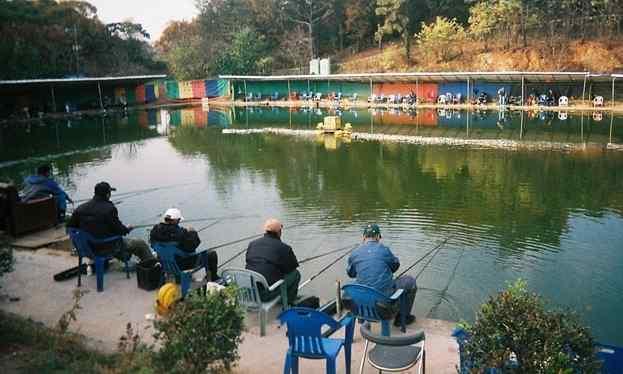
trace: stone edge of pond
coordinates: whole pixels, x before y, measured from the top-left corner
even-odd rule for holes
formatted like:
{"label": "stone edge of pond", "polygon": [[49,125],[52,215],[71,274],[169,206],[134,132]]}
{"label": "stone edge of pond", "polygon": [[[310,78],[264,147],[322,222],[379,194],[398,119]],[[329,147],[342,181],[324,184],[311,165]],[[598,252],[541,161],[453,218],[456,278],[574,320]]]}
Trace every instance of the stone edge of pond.
{"label": "stone edge of pond", "polygon": [[[422,145],[441,145],[461,147],[483,148],[494,149],[517,150],[549,151],[553,150],[562,151],[580,151],[588,149],[602,149],[616,151],[623,151],[623,145],[608,143],[606,145],[597,143],[573,143],[534,141],[521,141],[505,139],[467,139],[444,137],[431,137],[406,135],[379,134],[354,132],[351,136],[351,140],[403,143]],[[223,129],[221,133],[226,134],[244,135],[251,134],[269,134],[291,136],[295,136],[305,138],[312,138],[322,134],[315,130],[298,130],[278,128],[254,128],[252,129]]]}

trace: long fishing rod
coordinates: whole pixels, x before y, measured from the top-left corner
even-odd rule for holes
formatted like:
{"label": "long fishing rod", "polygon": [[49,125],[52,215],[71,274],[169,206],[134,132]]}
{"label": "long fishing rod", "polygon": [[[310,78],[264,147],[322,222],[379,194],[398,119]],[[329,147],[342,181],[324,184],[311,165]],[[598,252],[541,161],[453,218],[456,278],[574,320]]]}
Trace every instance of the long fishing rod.
{"label": "long fishing rod", "polygon": [[349,246],[350,250],[343,254],[328,264],[319,271],[303,282],[299,285],[298,290],[302,289],[304,287],[331,267],[338,262],[343,258],[351,253],[354,249],[358,247],[359,243],[355,243],[357,244],[351,245]]}
{"label": "long fishing rod", "polygon": [[[188,183],[168,185],[164,186],[148,188],[144,189],[137,190],[124,192],[113,195],[116,197],[126,196],[129,195],[146,193],[158,190],[177,187],[188,185],[198,184],[198,182],[191,182],[193,183]],[[92,199],[90,198],[81,198],[83,199],[74,200],[75,204],[76,203],[87,201]]]}
{"label": "long fishing rod", "polygon": [[[412,264],[401,272],[399,275],[397,275],[395,279],[398,279],[422,261],[428,256],[435,251],[438,251],[449,239],[453,237],[453,235],[450,235],[432,249],[422,256]],[[434,256],[429,259],[429,260],[429,262],[422,268],[425,269],[426,267],[430,262]],[[418,275],[421,274],[421,270]]]}
{"label": "long fishing rod", "polygon": [[[244,218],[256,217],[258,215],[241,215],[239,216],[229,216],[213,217],[209,217],[193,219],[184,220],[183,223],[196,222],[200,222],[216,220],[220,221],[221,220]],[[136,229],[142,228],[151,227],[155,225],[155,223],[151,223],[147,224],[144,224],[132,226]],[[204,229],[199,229],[201,230],[197,230],[197,232],[199,232]]]}
{"label": "long fishing rod", "polygon": [[299,264],[303,264],[307,262],[315,260],[332,254],[337,253],[350,248],[354,244],[346,246],[316,255],[298,261]]}
{"label": "long fishing rod", "polygon": [[[248,240],[260,237],[264,235],[264,233],[260,233],[262,234],[257,234],[249,236],[229,242],[224,243],[219,245],[208,248],[207,250],[211,250],[216,249]],[[247,248],[244,248],[235,254],[227,260],[219,265],[218,268],[220,268],[225,265],[229,263],[239,256],[246,252]],[[307,224],[305,221],[300,223],[284,227],[284,229],[290,229],[298,227]],[[321,221],[329,217],[329,216],[335,209],[334,207],[329,213],[322,218]]]}
{"label": "long fishing rod", "polygon": [[441,290],[440,295],[438,300],[429,311],[427,315],[427,316],[431,316],[437,309],[441,304],[441,302],[443,299],[448,290],[456,275],[456,272],[461,261],[465,251],[465,247],[463,247],[460,254],[459,258],[456,263],[445,287]]}

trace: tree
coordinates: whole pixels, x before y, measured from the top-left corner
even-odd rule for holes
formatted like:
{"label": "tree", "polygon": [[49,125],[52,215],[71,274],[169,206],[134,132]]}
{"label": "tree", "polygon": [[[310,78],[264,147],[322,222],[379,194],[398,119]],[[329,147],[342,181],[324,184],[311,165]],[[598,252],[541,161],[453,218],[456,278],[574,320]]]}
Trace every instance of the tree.
{"label": "tree", "polygon": [[288,0],[283,0],[281,3],[287,19],[295,23],[302,25],[307,28],[308,32],[309,48],[309,55],[313,58],[317,56],[314,46],[314,26],[319,23],[325,20],[335,12],[330,1],[324,0],[302,0],[298,1]]}
{"label": "tree", "polygon": [[411,36],[408,29],[409,21],[408,13],[406,9],[408,4],[408,0],[377,0],[376,14],[383,18],[384,23],[382,25],[378,25],[375,35],[375,39],[381,45],[384,35],[392,35],[397,34],[401,37],[405,51],[408,60],[410,57],[410,52]]}
{"label": "tree", "polygon": [[264,38],[249,27],[245,27],[235,35],[231,46],[222,53],[218,55],[214,63],[214,70],[222,74],[261,74],[270,72],[272,68],[272,59],[266,52]]}
{"label": "tree", "polygon": [[204,78],[210,75],[209,65],[211,61],[209,51],[203,48],[204,42],[199,31],[200,27],[197,22],[175,21],[168,25],[155,45],[157,52],[166,63],[172,75],[181,80],[186,80]]}
{"label": "tree", "polygon": [[466,34],[462,26],[454,19],[450,20],[438,16],[434,23],[428,24],[423,24],[421,30],[417,36],[419,49],[421,54],[433,59],[435,62],[446,61],[455,57],[461,52],[461,46],[466,39]]}

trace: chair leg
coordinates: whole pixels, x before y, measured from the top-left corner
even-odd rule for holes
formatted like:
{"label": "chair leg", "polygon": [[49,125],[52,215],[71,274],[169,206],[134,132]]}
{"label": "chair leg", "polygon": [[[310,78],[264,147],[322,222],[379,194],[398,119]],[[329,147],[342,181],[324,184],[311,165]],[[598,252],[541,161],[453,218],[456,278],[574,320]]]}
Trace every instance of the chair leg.
{"label": "chair leg", "polygon": [[298,374],[299,370],[298,359],[298,357],[294,355],[291,355],[290,359],[291,365],[291,370],[292,374]]}
{"label": "chair leg", "polygon": [[345,366],[346,374],[350,374],[351,372],[351,363],[352,349],[351,351],[352,345],[349,346],[345,346],[344,348],[345,356]]}
{"label": "chair leg", "polygon": [[266,334],[266,311],[262,308],[260,307],[259,313],[260,331],[260,336],[265,336]]}
{"label": "chair leg", "polygon": [[387,337],[391,335],[391,331],[390,327],[389,322],[388,320],[382,320],[381,323],[381,332],[382,336],[387,336]]}
{"label": "chair leg", "polygon": [[363,374],[363,371],[365,363],[367,357],[367,353],[369,342],[370,341],[366,340],[364,348],[364,352],[360,366],[359,374]]}
{"label": "chair leg", "polygon": [[290,366],[291,357],[290,353],[287,353],[285,358],[284,369],[284,374],[290,374],[291,372],[291,364]]}
{"label": "chair leg", "polygon": [[130,273],[129,268],[128,261],[124,261],[124,267],[126,274],[126,279],[130,279]]}
{"label": "chair leg", "polygon": [[336,374],[336,362],[335,358],[327,358],[327,362],[326,365],[327,365],[326,369],[326,373],[329,374]]}
{"label": "chair leg", "polygon": [[104,258],[100,257],[96,257],[95,260],[96,279],[97,287],[97,291],[99,292],[103,292],[104,274]]}
{"label": "chair leg", "polygon": [[79,268],[78,275],[78,280],[77,287],[81,287],[81,283],[82,267],[82,257],[79,256],[79,265],[78,270]]}

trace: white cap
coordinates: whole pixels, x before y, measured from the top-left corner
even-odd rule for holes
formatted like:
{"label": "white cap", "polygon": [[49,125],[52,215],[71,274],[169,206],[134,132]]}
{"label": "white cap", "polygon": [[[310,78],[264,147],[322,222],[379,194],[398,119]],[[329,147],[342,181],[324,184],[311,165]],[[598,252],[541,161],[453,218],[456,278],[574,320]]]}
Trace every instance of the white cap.
{"label": "white cap", "polygon": [[180,210],[176,208],[170,208],[164,213],[163,217],[163,221],[165,221],[168,219],[173,220],[177,220],[179,219],[181,221],[185,219],[182,215]]}

